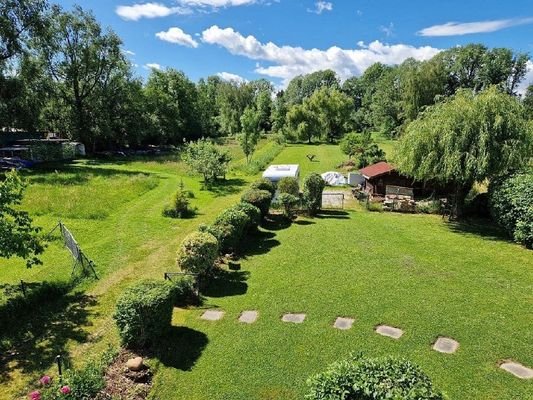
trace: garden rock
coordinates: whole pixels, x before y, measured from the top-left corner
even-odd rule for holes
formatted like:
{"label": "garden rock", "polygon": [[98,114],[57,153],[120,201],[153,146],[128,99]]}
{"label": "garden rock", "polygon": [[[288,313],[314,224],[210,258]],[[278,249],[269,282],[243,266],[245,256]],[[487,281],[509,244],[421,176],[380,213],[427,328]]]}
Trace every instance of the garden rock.
{"label": "garden rock", "polygon": [[300,313],[301,314],[296,314],[288,313],[283,315],[282,320],[284,322],[296,323],[297,324],[303,323],[306,317],[306,314]]}
{"label": "garden rock", "polygon": [[451,354],[456,352],[459,346],[459,343],[453,339],[445,337],[439,337],[435,343],[434,342],[433,349],[436,351],[443,353]]}
{"label": "garden rock", "polygon": [[353,324],[355,320],[351,318],[339,317],[338,317],[335,322],[334,324],[334,328],[341,330],[347,330],[351,329]]}
{"label": "garden rock", "polygon": [[401,329],[385,325],[381,325],[376,328],[376,332],[381,335],[389,337],[394,339],[398,339],[402,336],[404,332]]}
{"label": "garden rock", "polygon": [[521,379],[533,379],[533,369],[524,366],[518,363],[512,361],[508,361],[501,364],[500,368],[508,372]]}
{"label": "garden rock", "polygon": [[143,369],[144,367],[143,358],[141,357],[137,357],[129,359],[128,359],[126,363],[126,367],[131,371],[139,371]]}
{"label": "garden rock", "polygon": [[215,310],[207,310],[201,315],[201,319],[203,319],[209,321],[215,321],[223,319],[224,313],[223,311]]}
{"label": "garden rock", "polygon": [[243,311],[240,316],[239,319],[240,322],[250,324],[254,323],[257,320],[258,316],[258,312],[256,311]]}

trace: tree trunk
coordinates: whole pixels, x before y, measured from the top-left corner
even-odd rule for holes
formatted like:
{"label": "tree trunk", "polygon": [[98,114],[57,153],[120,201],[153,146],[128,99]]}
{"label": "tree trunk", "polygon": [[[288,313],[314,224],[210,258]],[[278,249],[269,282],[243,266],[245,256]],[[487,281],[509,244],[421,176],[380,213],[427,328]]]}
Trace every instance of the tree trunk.
{"label": "tree trunk", "polygon": [[455,195],[454,202],[452,210],[452,217],[459,219],[463,219],[465,212],[465,200],[472,187],[472,184],[466,184],[457,183],[455,187]]}

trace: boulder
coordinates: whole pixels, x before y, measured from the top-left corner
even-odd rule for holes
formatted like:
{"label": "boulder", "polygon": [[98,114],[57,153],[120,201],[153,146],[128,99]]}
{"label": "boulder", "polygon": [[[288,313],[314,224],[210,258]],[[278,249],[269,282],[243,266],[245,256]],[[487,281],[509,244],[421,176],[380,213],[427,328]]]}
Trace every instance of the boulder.
{"label": "boulder", "polygon": [[126,363],[126,367],[131,371],[139,371],[143,369],[144,368],[143,359],[142,357],[136,357],[129,359]]}

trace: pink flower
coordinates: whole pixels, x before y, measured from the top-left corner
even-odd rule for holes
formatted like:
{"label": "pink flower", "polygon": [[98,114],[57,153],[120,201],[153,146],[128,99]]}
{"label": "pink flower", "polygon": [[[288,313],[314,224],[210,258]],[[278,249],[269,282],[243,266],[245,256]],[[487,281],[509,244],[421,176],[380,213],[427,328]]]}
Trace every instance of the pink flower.
{"label": "pink flower", "polygon": [[30,400],[41,400],[41,396],[40,392],[36,390],[36,391],[31,392],[28,397],[29,397]]}
{"label": "pink flower", "polygon": [[69,394],[71,391],[70,387],[66,385],[60,388],[60,392],[63,394]]}
{"label": "pink flower", "polygon": [[49,385],[51,382],[51,377],[47,375],[45,375],[41,377],[40,380],[39,380],[42,385]]}

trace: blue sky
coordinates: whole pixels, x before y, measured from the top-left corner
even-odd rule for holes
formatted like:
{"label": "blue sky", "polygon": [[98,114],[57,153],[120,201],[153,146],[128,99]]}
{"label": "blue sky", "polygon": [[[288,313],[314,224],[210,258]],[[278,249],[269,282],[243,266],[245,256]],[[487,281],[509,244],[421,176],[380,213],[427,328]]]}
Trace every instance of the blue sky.
{"label": "blue sky", "polygon": [[[124,48],[140,76],[146,77],[151,67],[161,68],[172,67],[183,71],[194,80],[216,74],[229,78],[257,79],[263,77],[282,87],[295,75],[331,67],[343,78],[361,73],[374,62],[397,63],[409,57],[426,60],[442,49],[473,42],[482,43],[490,47],[508,47],[533,55],[533,8],[530,0],[503,1],[499,0],[351,0],[318,1],[314,0],[147,0],[56,0],[67,9],[75,3],[92,10],[100,22],[116,31],[124,41]],[[531,71],[526,79],[533,81],[533,63],[530,63]]]}

